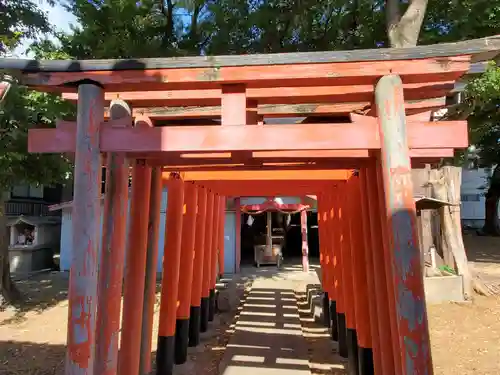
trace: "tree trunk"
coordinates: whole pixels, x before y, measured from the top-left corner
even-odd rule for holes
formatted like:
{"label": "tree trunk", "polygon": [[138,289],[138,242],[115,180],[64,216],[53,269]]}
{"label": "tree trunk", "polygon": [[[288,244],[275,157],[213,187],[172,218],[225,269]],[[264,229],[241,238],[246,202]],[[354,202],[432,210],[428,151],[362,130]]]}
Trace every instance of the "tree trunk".
{"label": "tree trunk", "polygon": [[0,306],[18,301],[20,298],[20,294],[12,280],[11,281],[9,255],[8,251],[9,243],[9,232],[7,229],[7,219],[5,215],[5,207],[4,194],[0,192]]}
{"label": "tree trunk", "polygon": [[485,223],[483,229],[483,234],[496,236],[500,236],[500,220],[499,216],[500,206],[500,164],[496,166],[496,167],[493,173],[488,190],[486,194],[485,209]]}
{"label": "tree trunk", "polygon": [[465,298],[468,299],[472,297],[473,283],[473,275],[468,263],[463,240],[461,228],[460,205],[461,168],[457,167],[442,167],[438,172],[434,179],[430,181],[433,188],[433,197],[437,199],[452,203],[455,206],[446,206],[440,209],[442,241],[444,258],[449,267],[455,268],[455,264],[459,275],[462,275],[463,281]]}
{"label": "tree trunk", "polygon": [[418,39],[425,15],[428,3],[428,0],[409,0],[409,4],[404,14],[401,16],[400,6],[401,0],[386,0],[386,13],[387,33],[389,41],[391,47],[395,48],[412,47],[417,45]]}

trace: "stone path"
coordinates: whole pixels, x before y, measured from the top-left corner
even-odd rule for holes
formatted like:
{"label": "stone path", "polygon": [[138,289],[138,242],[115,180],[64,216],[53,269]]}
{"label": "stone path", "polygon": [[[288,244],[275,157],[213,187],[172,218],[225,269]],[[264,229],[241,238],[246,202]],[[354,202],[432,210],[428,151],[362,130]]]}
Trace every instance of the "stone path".
{"label": "stone path", "polygon": [[262,375],[311,375],[306,341],[303,334],[297,303],[294,291],[294,281],[281,278],[258,278],[254,281],[250,291],[245,298],[231,337],[226,348],[220,367],[220,375],[253,375],[257,374]]}

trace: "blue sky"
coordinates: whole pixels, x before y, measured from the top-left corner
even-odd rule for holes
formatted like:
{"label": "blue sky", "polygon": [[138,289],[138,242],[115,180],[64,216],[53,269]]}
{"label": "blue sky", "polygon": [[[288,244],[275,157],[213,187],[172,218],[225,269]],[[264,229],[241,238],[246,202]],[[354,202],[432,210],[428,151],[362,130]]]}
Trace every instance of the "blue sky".
{"label": "blue sky", "polygon": [[[47,13],[49,22],[55,26],[56,30],[63,31],[70,31],[70,24],[75,24],[76,20],[72,14],[67,12],[62,6],[58,5],[52,7],[47,4],[46,0],[35,0],[39,5],[42,10]],[[31,41],[25,41],[22,45],[17,48],[14,54],[19,57],[24,57],[27,55],[25,53],[28,46],[30,45]]]}

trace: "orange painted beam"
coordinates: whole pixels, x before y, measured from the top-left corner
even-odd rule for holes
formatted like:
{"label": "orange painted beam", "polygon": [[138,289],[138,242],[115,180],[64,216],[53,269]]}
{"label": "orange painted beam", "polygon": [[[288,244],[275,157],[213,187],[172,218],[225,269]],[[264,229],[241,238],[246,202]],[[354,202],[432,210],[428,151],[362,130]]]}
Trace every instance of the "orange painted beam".
{"label": "orange painted beam", "polygon": [[[380,143],[377,126],[374,121],[365,121],[354,124],[309,124],[246,126],[191,126],[144,128],[116,128],[104,127],[101,131],[100,147],[102,152],[135,152],[139,153],[158,152],[209,152],[232,151],[317,150],[334,149],[355,150],[380,149]],[[409,148],[462,148],[468,146],[467,121],[444,121],[440,122],[409,123],[407,135]],[[29,152],[49,152],[53,153],[72,152],[75,148],[75,129],[59,128],[61,129],[33,129],[29,130],[28,145]]]}
{"label": "orange painted beam", "polygon": [[[361,102],[335,103],[316,103],[269,105],[258,105],[258,115],[263,116],[266,118],[281,117],[325,116],[328,115],[346,115],[355,111],[365,112],[369,111],[371,107],[371,101],[365,101]],[[133,108],[133,115],[136,116],[141,114],[157,120],[194,119],[217,119],[221,117],[221,106],[190,106],[176,107],[168,106],[166,107],[143,107]],[[405,101],[406,112],[410,114],[428,110],[435,110],[445,107],[447,98],[443,97],[411,101],[409,100]],[[105,117],[108,118],[108,111],[105,111]]]}
{"label": "orange painted beam", "polygon": [[241,172],[274,171],[302,171],[302,173],[308,173],[304,171],[325,170],[354,169],[359,167],[365,165],[368,159],[364,159],[358,160],[350,158],[351,159],[334,159],[324,160],[317,162],[305,161],[301,161],[286,163],[255,163],[250,159],[248,163],[238,163],[240,164],[226,163],[209,164],[173,165],[169,164],[161,159],[149,159],[148,164],[155,166],[162,166],[164,170],[184,172],[184,173],[193,172],[222,172],[237,171]]}
{"label": "orange painted beam", "polygon": [[275,65],[204,67],[184,68],[123,70],[115,71],[53,72],[28,73],[23,76],[23,84],[40,89],[44,87],[55,89],[61,92],[74,90],[66,86],[70,83],[90,80],[101,84],[108,91],[136,91],[137,87],[147,90],[164,90],[174,88],[215,88],[224,83],[244,83],[251,87],[303,85],[308,86],[319,86],[331,83],[338,85],[372,84],[381,76],[392,74],[400,75],[405,83],[415,83],[428,81],[432,77],[438,76],[442,80],[455,80],[467,72],[470,65],[470,56],[456,56],[452,57],[428,58],[410,60],[400,60],[361,62],[348,62],[306,63]]}
{"label": "orange painted beam", "polygon": [[[279,87],[247,88],[245,98],[257,101],[261,104],[296,104],[330,102],[352,102],[373,101],[374,85],[364,85],[332,86]],[[214,89],[151,91],[121,92],[107,92],[104,100],[109,101],[119,98],[137,107],[188,106],[209,106],[220,105],[223,93],[221,88]],[[454,88],[454,81],[448,81],[409,83],[404,86],[404,93],[406,100],[413,100],[426,99],[444,96]],[[75,102],[78,100],[78,93],[63,93],[61,98]]]}
{"label": "orange painted beam", "polygon": [[[309,181],[320,180],[347,180],[352,175],[353,171],[351,170],[314,170],[305,172],[300,170],[295,171],[291,170],[285,171],[225,171],[203,172],[186,172],[182,175],[185,181],[222,181],[231,180],[248,181],[259,180],[263,181],[268,180],[274,181],[279,180],[302,180],[306,177]],[[164,180],[169,173],[170,172],[164,172]]]}
{"label": "orange painted beam", "polygon": [[287,180],[277,181],[236,181],[203,181],[199,183],[221,195],[230,196],[262,196],[285,195],[293,196],[300,195],[314,194],[332,187],[341,181],[331,181],[327,180],[319,181],[298,180],[292,181]]}

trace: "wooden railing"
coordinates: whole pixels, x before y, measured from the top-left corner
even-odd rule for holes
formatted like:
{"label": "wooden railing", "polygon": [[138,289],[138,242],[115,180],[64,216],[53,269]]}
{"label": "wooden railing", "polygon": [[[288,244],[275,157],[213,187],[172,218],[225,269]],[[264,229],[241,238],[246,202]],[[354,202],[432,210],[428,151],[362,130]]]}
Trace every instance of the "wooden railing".
{"label": "wooden railing", "polygon": [[18,216],[22,215],[27,216],[47,216],[54,215],[54,213],[48,210],[49,204],[43,202],[21,201],[9,201],[5,203],[5,212],[6,216]]}

